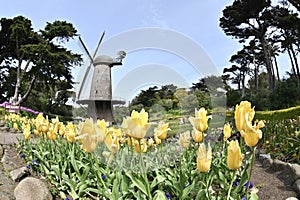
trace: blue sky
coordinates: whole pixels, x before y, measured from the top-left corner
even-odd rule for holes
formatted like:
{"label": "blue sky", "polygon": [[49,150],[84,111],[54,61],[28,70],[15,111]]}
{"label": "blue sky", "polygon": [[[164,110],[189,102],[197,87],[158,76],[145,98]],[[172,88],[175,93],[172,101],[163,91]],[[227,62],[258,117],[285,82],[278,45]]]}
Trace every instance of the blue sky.
{"label": "blue sky", "polygon": [[[198,50],[191,50],[190,54],[196,54],[199,50],[202,51],[204,63],[209,59],[219,73],[222,73],[223,68],[229,65],[228,61],[231,55],[241,48],[237,41],[225,35],[219,26],[219,19],[225,6],[231,4],[233,0],[217,0],[201,1],[197,0],[183,1],[172,1],[150,0],[146,1],[136,0],[121,1],[121,0],[104,1],[96,0],[79,1],[65,0],[49,0],[45,1],[35,0],[14,0],[6,1],[0,0],[1,4],[0,11],[2,17],[11,18],[18,15],[23,15],[31,20],[35,30],[41,29],[45,26],[46,22],[52,22],[55,20],[65,20],[72,23],[76,28],[90,51],[95,49],[101,34],[105,30],[106,32],[103,44],[100,48],[100,55],[105,51],[107,46],[113,46],[107,41],[113,41],[113,39],[125,33],[135,30],[141,30],[145,28],[158,28],[173,32],[175,36],[171,41],[180,48],[186,45],[179,42],[176,38],[183,36],[199,47]],[[150,85],[161,85],[169,82],[163,82],[171,76],[175,77],[177,76],[171,73],[179,74],[183,79],[178,78],[178,84],[183,86],[182,81],[189,85],[205,75],[198,71],[194,71],[195,66],[191,62],[172,50],[162,48],[158,45],[149,49],[143,46],[139,49],[132,49],[127,55],[121,67],[114,67],[112,70],[113,86],[113,91],[125,90],[119,85],[126,86],[129,80],[132,82],[138,82],[130,91],[126,91],[127,96],[118,93],[113,95],[129,98],[128,95],[134,95],[137,91]],[[76,39],[68,44],[68,47],[75,52],[79,53],[83,53]],[[168,68],[161,81],[155,79],[159,73],[159,66]],[[84,72],[84,66],[80,69],[73,70],[75,78]],[[137,34],[135,39],[147,40],[151,35],[146,38]],[[145,69],[139,77],[133,74],[141,69]],[[144,84],[140,84],[145,77],[150,77]],[[123,41],[117,45],[118,50],[123,50],[119,44],[123,44]],[[199,67],[203,69],[212,67],[207,65]],[[132,40],[127,40],[125,46],[130,44]]]}

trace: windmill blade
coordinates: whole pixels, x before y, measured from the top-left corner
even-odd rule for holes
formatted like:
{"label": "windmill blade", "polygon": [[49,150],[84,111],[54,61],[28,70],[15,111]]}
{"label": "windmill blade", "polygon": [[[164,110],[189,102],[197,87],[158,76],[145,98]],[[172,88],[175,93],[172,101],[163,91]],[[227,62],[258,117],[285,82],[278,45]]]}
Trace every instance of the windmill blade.
{"label": "windmill blade", "polygon": [[80,36],[79,35],[79,39],[80,43],[79,42],[80,45],[84,50],[89,58],[91,63],[93,63],[93,59],[90,54],[88,50]]}
{"label": "windmill blade", "polygon": [[101,43],[104,37],[105,33],[105,31],[103,31],[102,35],[99,41],[93,56],[93,60],[94,59],[97,53]]}
{"label": "windmill blade", "polygon": [[80,98],[83,87],[86,81],[86,79],[90,70],[92,63],[87,67],[85,74],[83,78],[83,80],[80,86],[80,89],[79,90],[77,99],[79,100],[79,98]]}

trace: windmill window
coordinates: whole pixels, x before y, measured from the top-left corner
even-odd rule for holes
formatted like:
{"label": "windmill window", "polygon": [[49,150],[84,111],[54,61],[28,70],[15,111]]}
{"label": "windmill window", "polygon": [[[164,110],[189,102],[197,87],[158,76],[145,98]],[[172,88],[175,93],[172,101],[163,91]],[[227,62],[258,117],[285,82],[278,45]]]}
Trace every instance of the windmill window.
{"label": "windmill window", "polygon": [[96,90],[96,95],[98,92],[98,90]]}

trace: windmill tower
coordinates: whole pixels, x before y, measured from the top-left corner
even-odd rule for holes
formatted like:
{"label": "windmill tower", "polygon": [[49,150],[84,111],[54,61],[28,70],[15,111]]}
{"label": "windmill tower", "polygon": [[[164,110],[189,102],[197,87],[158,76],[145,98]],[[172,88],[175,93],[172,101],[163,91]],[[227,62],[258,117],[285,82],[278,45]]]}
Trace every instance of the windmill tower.
{"label": "windmill tower", "polygon": [[[87,112],[87,116],[93,118],[95,122],[98,119],[104,119],[108,122],[113,122],[114,120],[112,112],[112,103],[124,103],[121,101],[113,101],[112,96],[111,71],[111,67],[118,65],[122,65],[122,59],[125,58],[126,54],[124,51],[119,51],[116,58],[111,58],[110,56],[104,55],[96,56],[105,33],[104,31],[99,42],[95,51],[92,57],[86,47],[81,38],[79,36],[79,40],[89,58],[90,63],[86,70],[79,88],[77,99],[77,104],[84,104],[88,106]],[[89,93],[89,99],[82,99],[81,97],[83,90],[85,84],[86,84],[88,76],[90,72],[92,66],[95,69],[92,76],[91,85]]]}

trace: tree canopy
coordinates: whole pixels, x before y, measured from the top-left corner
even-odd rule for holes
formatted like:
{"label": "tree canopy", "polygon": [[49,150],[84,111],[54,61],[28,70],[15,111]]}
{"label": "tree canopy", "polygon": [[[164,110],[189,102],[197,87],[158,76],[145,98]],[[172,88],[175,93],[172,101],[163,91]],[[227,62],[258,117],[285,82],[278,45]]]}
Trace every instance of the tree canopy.
{"label": "tree canopy", "polygon": [[[234,0],[232,4],[224,8],[220,20],[220,26],[226,35],[232,37],[242,44],[242,49],[232,55],[229,61],[232,65],[224,68],[223,72],[227,82],[238,85],[235,90],[229,89],[228,95],[232,95],[239,98],[240,100],[244,99],[251,100],[257,104],[255,106],[261,109],[267,109],[278,108],[278,106],[273,106],[274,100],[275,92],[282,94],[286,98],[294,99],[295,102],[300,99],[300,74],[298,58],[300,48],[300,34],[299,1],[289,0],[284,0],[276,2],[269,0]],[[296,97],[282,92],[282,88],[288,88],[287,85],[292,86],[296,80]],[[286,55],[290,59],[290,63],[284,63],[285,66],[280,66],[277,60],[280,55]],[[287,78],[280,76],[280,68],[289,66],[290,70]],[[267,80],[267,84],[262,86],[261,81],[262,77]],[[294,104],[290,102],[282,105],[282,107]],[[230,107],[233,104],[229,103]],[[230,97],[227,99],[234,99]]]}
{"label": "tree canopy", "polygon": [[30,20],[22,16],[17,16],[11,19],[5,18],[0,19],[0,73],[1,81],[0,85],[1,91],[0,97],[2,101],[11,98],[13,104],[17,105],[25,103],[32,91],[42,92],[48,97],[45,99],[53,98],[57,90],[66,90],[72,88],[73,79],[71,72],[72,67],[79,65],[82,61],[81,55],[73,53],[65,47],[63,45],[77,35],[77,31],[72,24],[65,21],[55,21],[51,23],[48,22],[43,30],[34,31]]}

